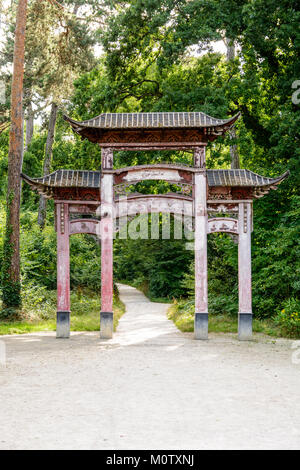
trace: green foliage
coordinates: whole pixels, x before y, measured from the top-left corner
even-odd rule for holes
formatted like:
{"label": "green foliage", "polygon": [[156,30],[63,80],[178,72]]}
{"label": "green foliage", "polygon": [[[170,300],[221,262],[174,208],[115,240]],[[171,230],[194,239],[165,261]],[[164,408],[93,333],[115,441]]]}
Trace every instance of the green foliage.
{"label": "green foliage", "polygon": [[[194,330],[194,305],[192,301],[181,301],[179,302],[175,302],[169,309],[168,314],[168,318],[173,321],[179,330],[192,333]],[[238,320],[237,315],[231,315],[224,313],[219,313],[214,315],[209,315],[209,329],[210,333],[232,333],[236,334],[238,330]],[[253,321],[253,331],[257,333],[261,333],[272,336],[280,336],[282,333],[288,336],[290,336],[289,332],[285,331],[283,332],[277,324],[271,319],[258,320],[254,318]]]}
{"label": "green foliage", "polygon": [[285,302],[283,304],[283,309],[279,312],[275,318],[275,321],[281,330],[282,333],[291,337],[300,338],[300,301],[294,298],[290,298]]}
{"label": "green foliage", "polygon": [[[267,202],[259,201],[254,204],[254,229],[252,245],[252,277],[253,299],[253,313],[260,318],[273,317],[278,308],[283,305],[286,300],[292,297],[300,299],[300,266],[299,262],[300,256],[300,209],[298,195],[292,198],[289,211],[285,212],[283,207],[281,217],[279,212],[266,214],[265,203],[273,209],[271,195],[266,198]],[[238,274],[237,247],[227,235],[213,235],[208,238],[208,271],[209,311],[213,314],[238,314],[238,291],[237,284]],[[192,264],[190,272],[184,275],[183,285],[192,297],[194,290],[194,269]]]}
{"label": "green foliage", "polygon": [[[236,315],[238,310],[238,290],[237,286],[238,274],[237,247],[228,235],[224,234],[213,234],[208,237],[208,294],[209,312],[212,314],[225,314]],[[188,293],[190,298],[194,298],[195,281],[194,268],[194,262],[192,262],[189,270],[183,274],[181,285]],[[190,306],[190,300],[186,304]]]}
{"label": "green foliage", "polygon": [[[276,310],[288,299],[292,297],[300,298],[300,266],[299,262],[300,256],[300,200],[299,196],[295,196],[290,203],[290,210],[281,214],[278,210],[276,216],[278,220],[274,221],[275,214],[270,214],[269,220],[264,224],[262,217],[266,217],[265,212],[261,213],[258,207],[257,209],[254,224],[259,228],[254,232],[253,243],[253,305],[254,311],[259,317],[273,316]],[[271,225],[270,229],[267,225]]]}
{"label": "green foliage", "polygon": [[[55,27],[59,20],[50,4],[33,0],[30,16],[28,65],[33,64],[27,71],[28,80],[47,100],[68,95],[75,75],[74,92],[65,106],[74,119],[84,120],[104,112],[199,111],[222,118],[241,110],[242,116],[236,126],[238,148],[242,167],[267,176],[275,176],[289,169],[292,175],[277,190],[254,202],[254,230],[252,240],[252,264],[253,308],[255,316],[268,323],[277,311],[287,310],[286,305],[299,299],[300,179],[300,154],[299,141],[300,107],[292,102],[292,83],[300,78],[300,36],[298,3],[288,0],[217,1],[181,0],[136,0],[114,2],[89,0],[93,17],[98,20],[108,15],[105,27],[95,33],[102,41],[105,53],[92,70],[89,52],[95,38],[88,23],[62,17],[62,28],[58,32]],[[150,297],[187,298],[179,304],[183,323],[192,328],[194,284],[193,252],[185,249],[185,240],[116,240],[114,244],[114,278],[143,286]],[[56,238],[53,226],[53,203],[48,204],[48,224],[42,233],[36,223],[38,195],[23,183],[21,230],[21,244],[23,303],[28,298],[34,305],[36,288],[37,309],[48,306],[43,291],[56,288]],[[210,235],[208,239],[209,310],[218,328],[234,331],[238,307],[237,266],[237,247],[227,235]],[[99,169],[101,160],[99,148],[73,134],[59,113],[53,150],[53,168]],[[71,285],[80,292],[82,288],[100,289],[100,249],[95,240],[87,236],[71,237]],[[115,167],[163,161],[191,163],[191,154],[187,152],[115,152]],[[46,137],[44,125],[36,127],[33,141],[24,156],[23,171],[32,176],[41,176]],[[229,137],[209,144],[207,150],[208,168],[228,168],[230,164]],[[8,143],[8,131],[0,133],[0,205],[5,201]],[[212,52],[211,41],[225,38],[234,40],[239,49],[235,60],[228,62],[223,54]],[[163,182],[144,182],[129,189],[147,194],[170,191],[174,188]],[[8,45],[2,59],[9,63],[12,49],[11,35],[7,34]],[[85,6],[83,0],[68,0],[61,3],[69,8]],[[0,246],[4,237],[4,215],[0,210]],[[37,23],[40,30],[45,26],[45,35],[34,34]],[[61,37],[66,31],[66,27],[70,28],[69,36]],[[3,268],[3,251],[1,249],[0,262]],[[39,24],[43,11],[47,13]],[[56,44],[55,54],[49,54]]]}
{"label": "green foliage", "polygon": [[7,158],[8,154],[9,142],[9,136],[8,131],[4,131],[6,132],[0,133],[0,201],[4,201],[6,197],[7,183],[6,177],[7,173],[7,168],[8,162]]}
{"label": "green foliage", "polygon": [[[24,212],[21,220],[22,224],[21,233],[21,252],[22,282],[24,286],[31,283],[35,285],[43,286],[50,290],[56,289],[56,234],[53,226],[48,225],[41,231],[37,223],[37,213]],[[86,235],[77,235],[70,238],[70,278],[71,288],[79,287],[81,288],[86,287],[99,292],[100,286],[100,248],[96,241],[92,238]]]}
{"label": "green foliage", "polygon": [[[193,256],[193,252],[186,250],[185,246],[186,240],[174,240],[174,222],[172,217],[170,221],[170,233],[171,239],[162,239],[162,218],[160,218],[160,239],[156,240],[148,239],[140,239],[134,240],[130,238],[125,240],[117,239],[114,243],[114,271],[117,280],[125,280],[138,286],[146,281],[147,285],[147,293],[150,297],[157,298],[163,297],[170,299],[181,296],[187,290],[181,285],[182,273],[187,270]],[[148,233],[150,239],[151,229],[150,220],[149,216]]]}
{"label": "green foliage", "polygon": [[[1,267],[0,271],[1,275],[1,283],[3,306],[4,308],[2,314],[4,317],[12,315],[21,305],[21,287],[20,282],[14,280],[11,274],[10,270],[12,263],[11,261],[13,253],[13,247],[11,242],[12,226],[6,222],[6,228],[4,234],[3,244],[2,245],[3,253],[1,261]],[[10,193],[7,198],[7,213],[6,218],[9,219],[10,212],[11,208],[11,204],[15,196],[14,193]]]}
{"label": "green foliage", "polygon": [[[55,331],[56,327],[56,290],[52,291],[40,286],[28,282],[22,289],[22,310],[19,315],[22,319],[13,317],[5,318],[0,316],[1,320],[0,325],[0,335],[13,334],[21,334],[40,331]],[[76,289],[71,292],[71,331],[99,331],[100,325],[100,297],[98,293],[88,289]],[[114,316],[114,329],[116,329],[119,320],[125,310],[124,305],[120,300],[117,293],[115,291],[113,304]]]}

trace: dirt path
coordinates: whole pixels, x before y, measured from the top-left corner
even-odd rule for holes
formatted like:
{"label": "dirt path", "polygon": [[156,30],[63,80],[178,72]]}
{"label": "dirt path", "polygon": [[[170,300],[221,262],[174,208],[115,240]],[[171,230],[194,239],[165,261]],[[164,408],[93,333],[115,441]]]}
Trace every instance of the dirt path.
{"label": "dirt path", "polygon": [[206,449],[235,448],[300,449],[300,364],[292,364],[292,342],[287,340],[274,341],[261,337],[250,343],[239,343],[234,335],[210,335],[209,341],[193,341],[192,335],[180,333],[166,318],[167,305],[150,303],[140,292],[127,286],[120,286],[121,298],[126,304],[127,312],[122,318],[113,340],[101,341],[98,333],[73,334],[70,340],[56,340],[54,334],[44,333],[0,338],[6,344],[7,366],[0,369],[0,449]]}

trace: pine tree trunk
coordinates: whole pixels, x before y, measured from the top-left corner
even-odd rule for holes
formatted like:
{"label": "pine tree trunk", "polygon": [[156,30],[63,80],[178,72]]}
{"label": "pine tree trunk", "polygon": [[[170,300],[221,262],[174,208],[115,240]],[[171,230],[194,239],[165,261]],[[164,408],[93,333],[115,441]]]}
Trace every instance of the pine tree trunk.
{"label": "pine tree trunk", "polygon": [[[52,103],[49,122],[48,133],[46,145],[45,156],[43,170],[43,174],[44,176],[50,173],[51,163],[55,129],[57,115],[57,111],[58,107],[55,103]],[[45,225],[47,201],[45,197],[41,195],[40,198],[39,204],[38,219],[38,223],[42,229]]]}
{"label": "pine tree trunk", "polygon": [[3,303],[5,307],[19,307],[21,303],[19,241],[20,200],[21,188],[20,172],[21,172],[23,144],[24,146],[23,125],[23,90],[24,68],[25,41],[27,10],[27,0],[19,0],[17,11],[14,52],[14,63],[11,94],[11,121],[9,143],[8,168],[7,209],[5,241],[4,244],[2,282]]}
{"label": "pine tree trunk", "polygon": [[[231,146],[230,144],[231,165],[231,169],[239,169],[240,167],[240,160],[239,155],[238,148],[236,144],[232,144]],[[232,128],[230,131],[230,139],[236,139],[236,132],[235,128]]]}
{"label": "pine tree trunk", "polygon": [[34,126],[34,115],[32,105],[32,103],[30,102],[27,108],[26,128],[26,136],[25,147],[25,151],[27,151],[31,142],[33,136]]}
{"label": "pine tree trunk", "polygon": [[[240,160],[239,155],[238,148],[236,144],[232,144],[231,146],[230,144],[231,165],[231,169],[239,169],[240,167]],[[233,40],[226,38],[225,41],[227,52],[227,61],[229,62],[235,59],[235,45]],[[234,127],[230,131],[230,138],[232,139],[236,139],[236,132]]]}

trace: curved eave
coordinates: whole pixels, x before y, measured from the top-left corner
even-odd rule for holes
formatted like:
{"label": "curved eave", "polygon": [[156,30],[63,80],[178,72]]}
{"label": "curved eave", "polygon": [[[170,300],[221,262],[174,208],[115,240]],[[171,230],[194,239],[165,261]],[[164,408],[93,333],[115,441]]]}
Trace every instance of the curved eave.
{"label": "curved eave", "polygon": [[270,184],[274,185],[278,185],[284,180],[288,178],[290,174],[290,171],[288,170],[280,176],[276,178],[272,179],[272,183]]}
{"label": "curved eave", "polygon": [[25,181],[35,190],[40,194],[47,198],[47,199],[52,197],[53,193],[53,187],[42,183],[37,179],[33,179],[22,173],[21,174],[21,178]]}
{"label": "curved eave", "polygon": [[[206,128],[208,129],[213,128],[221,132],[223,130],[224,132],[231,128],[240,116],[240,112],[233,116],[225,120],[221,119],[214,118],[206,114],[207,121],[211,120],[211,123],[207,122],[200,125],[185,124],[183,125],[157,125],[159,126],[151,125],[142,125],[118,126],[120,125],[102,126],[95,123],[99,120],[103,114],[101,114],[91,119],[83,121],[77,121],[73,119],[66,115],[63,115],[63,119],[69,123],[74,131],[75,132],[81,135],[81,133],[88,129],[91,130],[98,130],[102,131],[107,130],[126,130],[149,129],[154,129],[158,130],[165,129],[202,129]],[[132,114],[130,113],[123,113],[126,114]],[[151,113],[144,113],[147,114],[153,114]],[[116,112],[111,114],[117,114]],[[175,113],[169,113],[172,114],[177,114]]]}
{"label": "curved eave", "polygon": [[267,180],[269,181],[265,183],[267,184],[262,184],[256,187],[254,187],[254,196],[257,200],[270,192],[270,190],[277,190],[280,183],[289,177],[290,173],[290,171],[288,170],[280,176],[276,178],[270,179]]}

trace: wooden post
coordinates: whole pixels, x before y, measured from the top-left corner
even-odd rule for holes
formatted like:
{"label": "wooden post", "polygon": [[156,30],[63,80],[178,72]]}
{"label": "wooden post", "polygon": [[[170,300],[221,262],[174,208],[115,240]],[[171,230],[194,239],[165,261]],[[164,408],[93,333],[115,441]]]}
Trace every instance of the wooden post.
{"label": "wooden post", "polygon": [[104,339],[112,338],[113,330],[113,203],[114,199],[113,194],[113,174],[106,171],[113,169],[113,150],[104,148],[102,151],[102,170],[101,181],[101,220],[100,225],[101,247],[101,303],[100,326],[100,337]]}
{"label": "wooden post", "polygon": [[200,339],[204,340],[208,338],[208,299],[207,276],[207,181],[205,165],[205,146],[195,150],[194,159],[194,166],[198,166],[199,172],[194,173],[194,205],[195,227],[195,318],[194,327],[195,339]]}
{"label": "wooden post", "polygon": [[238,333],[239,340],[250,340],[252,337],[252,300],[251,277],[251,240],[252,218],[252,202],[244,202],[239,204],[239,239],[238,254],[239,276],[239,310]]}
{"label": "wooden post", "polygon": [[56,216],[57,238],[57,327],[56,334],[57,338],[69,338],[70,334],[70,274],[69,263],[70,265],[69,256],[69,209],[68,204],[60,203],[56,205]]}

